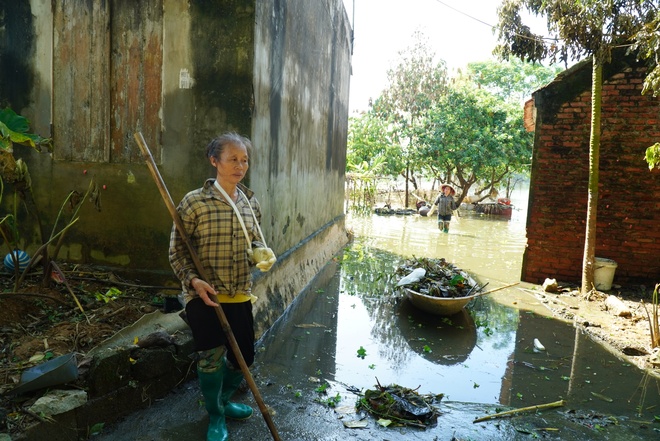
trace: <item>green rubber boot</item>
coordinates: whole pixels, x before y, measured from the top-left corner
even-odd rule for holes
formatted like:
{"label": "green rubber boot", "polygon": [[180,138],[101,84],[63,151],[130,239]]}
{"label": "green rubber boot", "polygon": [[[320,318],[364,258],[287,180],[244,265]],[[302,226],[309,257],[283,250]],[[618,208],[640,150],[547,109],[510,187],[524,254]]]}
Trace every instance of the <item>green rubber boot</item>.
{"label": "green rubber boot", "polygon": [[445,222],[444,225],[443,231],[444,233],[448,233],[449,226],[449,222]]}
{"label": "green rubber boot", "polygon": [[226,417],[238,420],[248,419],[253,414],[253,410],[250,406],[243,404],[231,402],[229,401],[240,385],[244,377],[241,371],[237,371],[229,368],[225,359],[221,369],[224,379],[221,395],[221,400],[224,406],[224,413]]}
{"label": "green rubber boot", "polygon": [[228,441],[228,434],[225,418],[225,411],[221,396],[223,388],[223,380],[224,374],[222,368],[212,372],[205,372],[198,369],[198,378],[201,390],[204,397],[206,409],[209,415],[209,424],[207,432],[207,441]]}

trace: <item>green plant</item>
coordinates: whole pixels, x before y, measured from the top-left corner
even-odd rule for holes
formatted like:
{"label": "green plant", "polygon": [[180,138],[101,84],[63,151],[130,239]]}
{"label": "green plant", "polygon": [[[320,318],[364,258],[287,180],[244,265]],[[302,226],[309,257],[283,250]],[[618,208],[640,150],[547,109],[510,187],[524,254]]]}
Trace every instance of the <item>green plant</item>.
{"label": "green plant", "polygon": [[316,388],[315,391],[318,393],[326,393],[327,389],[330,387],[329,384],[325,383]]}
{"label": "green plant", "polygon": [[50,150],[52,146],[52,139],[41,137],[40,135],[29,132],[30,127],[30,123],[28,119],[18,114],[8,107],[0,111],[0,149],[11,153],[13,150],[13,144],[25,145],[40,151],[42,147],[46,146]]}
{"label": "green plant", "polygon": [[341,401],[341,397],[339,393],[332,397],[330,397],[324,400],[320,399],[316,400],[319,402],[333,408],[337,406]]}
{"label": "green plant", "polygon": [[117,299],[123,294],[122,291],[115,287],[111,287],[106,293],[95,292],[95,298],[100,301],[102,301],[106,303],[113,301]]}
{"label": "green plant", "polygon": [[[26,268],[21,271],[19,265],[15,264],[16,281],[15,291],[21,286],[26,275],[36,262],[41,260],[45,262],[43,274],[43,285],[48,286],[52,269],[52,263],[48,256],[48,246],[56,240],[54,255],[56,257],[61,246],[65,233],[77,220],[78,211],[86,198],[94,199],[94,193],[98,194],[98,188],[92,179],[86,194],[81,198],[79,192],[73,191],[68,194],[61,206],[52,230],[47,240],[39,214],[39,209],[29,209],[27,205],[34,202],[32,191],[32,180],[26,163],[20,158],[16,160],[13,155],[14,145],[23,145],[40,152],[45,146],[50,152],[52,148],[52,140],[30,132],[30,123],[28,119],[15,113],[11,108],[0,109],[0,203],[4,194],[4,183],[12,183],[14,188],[14,197],[12,207],[12,213],[6,215],[0,219],[0,234],[9,248],[9,252],[19,247],[20,237],[17,223],[19,200],[22,200],[27,212],[35,216],[39,227],[42,245],[31,257]],[[72,216],[68,219],[64,219],[63,213],[67,207],[73,212]],[[62,221],[65,225],[58,229]],[[99,208],[97,196],[96,201]]]}
{"label": "green plant", "polygon": [[642,299],[642,304],[645,310],[649,322],[651,342],[652,348],[660,347],[660,329],[658,305],[658,292],[660,284],[656,284],[653,293],[652,298],[651,313],[647,310],[646,305]]}
{"label": "green plant", "polygon": [[657,167],[660,168],[660,143],[655,143],[655,144],[647,148],[645,154],[645,160],[647,161],[650,171]]}

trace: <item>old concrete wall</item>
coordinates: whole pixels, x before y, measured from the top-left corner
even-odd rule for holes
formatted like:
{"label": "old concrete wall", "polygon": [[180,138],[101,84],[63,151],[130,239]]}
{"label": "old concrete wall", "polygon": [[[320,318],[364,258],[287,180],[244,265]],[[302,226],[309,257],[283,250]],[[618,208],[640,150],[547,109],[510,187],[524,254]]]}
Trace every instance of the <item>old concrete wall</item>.
{"label": "old concrete wall", "polygon": [[[277,249],[288,249],[287,244],[304,243],[312,238],[309,245],[331,257],[325,250],[336,249],[346,237],[339,232],[343,229],[343,201],[348,109],[350,50],[350,31],[341,0],[315,2],[293,1],[257,1],[255,39],[255,105],[252,132],[255,144],[264,147],[253,163],[252,178],[253,188],[262,196],[267,239]],[[321,261],[307,258],[304,253],[297,252],[285,263],[286,273],[293,277],[318,271]],[[286,290],[281,282],[269,281],[267,292],[281,292],[286,304],[296,293]],[[335,213],[335,218],[329,218],[328,213]]]}
{"label": "old concrete wall", "polygon": [[[602,100],[599,189],[597,212],[596,256],[617,261],[614,283],[654,284],[660,280],[660,230],[656,227],[660,221],[660,182],[657,170],[650,172],[644,158],[645,149],[660,138],[660,99],[640,93],[647,69],[633,59],[618,55],[604,67]],[[587,213],[590,124],[591,116],[591,61],[587,60],[562,74],[552,83],[534,94],[537,113],[527,227],[527,246],[524,254],[522,280],[539,284],[548,276],[562,281],[580,283]]]}
{"label": "old concrete wall", "polygon": [[31,253],[48,237],[59,209],[71,189],[84,194],[93,179],[98,186],[100,204],[86,202],[74,227],[67,233],[59,259],[112,267],[174,281],[166,258],[171,218],[132,137],[136,130],[143,132],[174,202],[214,174],[203,153],[209,139],[229,129],[250,136],[255,147],[246,184],[255,190],[264,210],[263,231],[280,260],[267,275],[257,273],[255,291],[262,296],[255,309],[261,328],[272,322],[321,267],[347,242],[343,221],[343,186],[347,129],[350,58],[349,24],[341,0],[305,1],[201,1],[155,0],[147,2],[108,2],[20,0],[5,8],[5,15],[19,14],[25,26],[21,32],[26,46],[19,55],[10,43],[15,36],[0,32],[0,57],[24,56],[20,78],[27,78],[25,87],[12,89],[5,80],[0,85],[0,99],[31,120],[33,131],[54,138],[55,155],[40,154],[18,145],[14,155],[25,159],[31,171],[35,204],[43,221],[40,229],[30,212],[20,212],[21,245]]}

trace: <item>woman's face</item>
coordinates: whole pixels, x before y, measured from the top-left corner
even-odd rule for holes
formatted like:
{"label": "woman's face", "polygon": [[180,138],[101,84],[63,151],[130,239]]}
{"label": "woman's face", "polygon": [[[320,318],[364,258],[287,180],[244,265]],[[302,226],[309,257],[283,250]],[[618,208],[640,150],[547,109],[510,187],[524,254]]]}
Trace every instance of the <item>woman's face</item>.
{"label": "woman's face", "polygon": [[443,191],[444,191],[445,196],[449,196],[451,193],[451,189],[448,187],[444,187]]}
{"label": "woman's face", "polygon": [[229,144],[224,147],[219,160],[213,157],[210,158],[212,165],[216,168],[217,174],[216,178],[220,183],[224,183],[232,185],[238,184],[244,177],[247,172],[249,165],[249,157],[246,148],[241,145]]}

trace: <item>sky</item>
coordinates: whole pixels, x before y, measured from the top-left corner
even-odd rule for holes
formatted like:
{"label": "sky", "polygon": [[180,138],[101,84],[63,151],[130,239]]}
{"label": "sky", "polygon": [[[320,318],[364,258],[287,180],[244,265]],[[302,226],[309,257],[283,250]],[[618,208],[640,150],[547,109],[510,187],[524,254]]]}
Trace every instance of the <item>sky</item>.
{"label": "sky", "polygon": [[418,30],[427,36],[437,58],[446,62],[451,74],[457,70],[465,67],[469,62],[493,60],[492,52],[497,43],[497,38],[491,27],[497,24],[497,9],[502,0],[343,0],[349,20],[354,26],[354,50],[352,58],[352,73],[350,81],[350,94],[349,109],[350,115],[368,108],[369,99],[378,97],[387,84],[387,70],[395,66],[399,58],[398,53],[412,44],[412,34]]}

